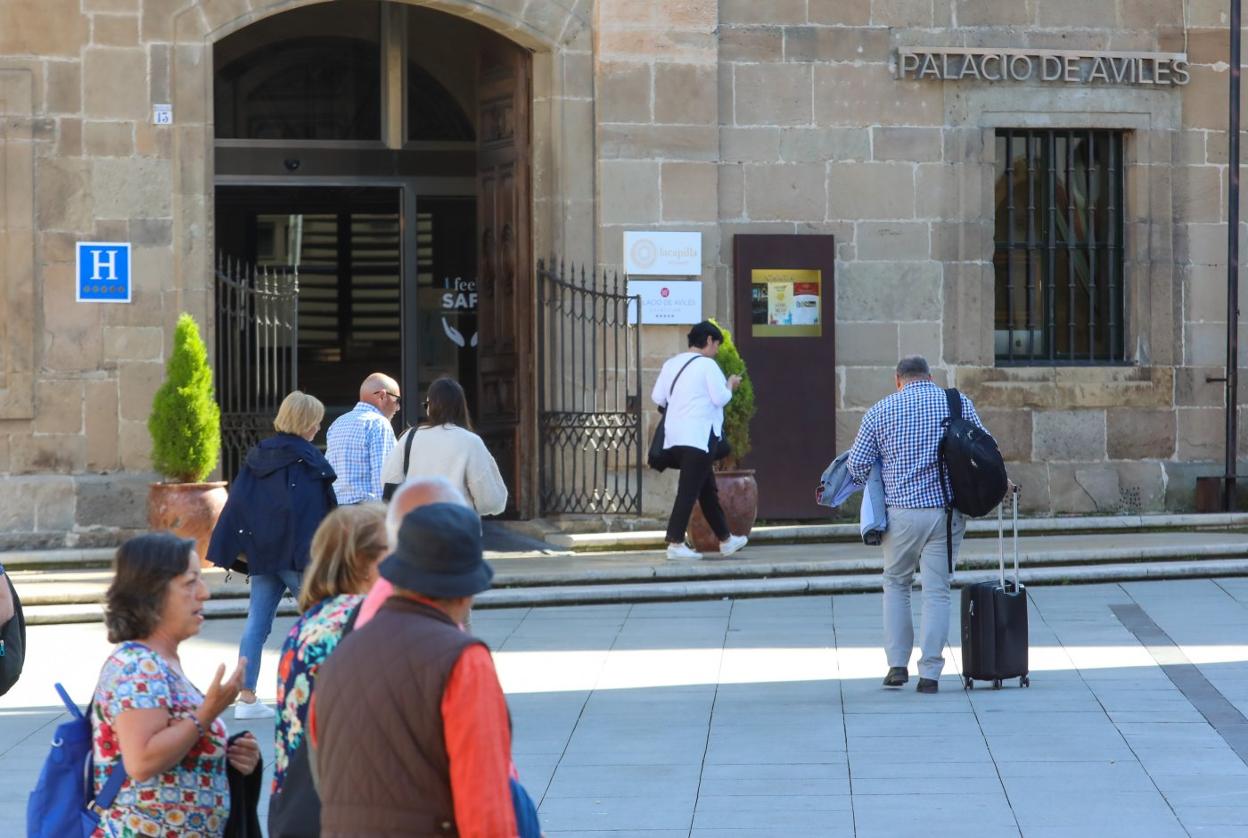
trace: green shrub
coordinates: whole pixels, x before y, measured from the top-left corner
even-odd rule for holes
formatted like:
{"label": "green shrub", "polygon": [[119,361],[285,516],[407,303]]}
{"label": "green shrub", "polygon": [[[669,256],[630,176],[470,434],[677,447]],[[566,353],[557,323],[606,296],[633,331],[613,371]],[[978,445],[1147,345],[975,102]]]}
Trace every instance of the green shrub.
{"label": "green shrub", "polygon": [[751,450],[750,433],[750,423],[756,412],[755,395],[745,362],[733,342],[730,331],[712,319],[713,323],[723,332],[724,340],[715,358],[725,376],[741,375],[741,383],[724,409],[724,437],[732,448],[732,454],[722,462],[725,469],[735,468]]}
{"label": "green shrub", "polygon": [[214,399],[212,371],[208,363],[207,352],[195,321],[189,314],[183,313],[177,323],[172,354],[167,362],[165,381],[155,395],[148,425],[153,444],[152,459],[154,468],[172,482],[200,482],[216,467],[220,449],[220,410]]}

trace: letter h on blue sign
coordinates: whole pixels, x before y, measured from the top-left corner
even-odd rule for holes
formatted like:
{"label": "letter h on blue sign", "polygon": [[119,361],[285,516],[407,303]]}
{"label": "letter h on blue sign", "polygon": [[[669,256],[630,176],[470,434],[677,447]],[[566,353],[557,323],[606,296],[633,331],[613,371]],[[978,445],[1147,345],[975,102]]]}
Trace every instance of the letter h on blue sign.
{"label": "letter h on blue sign", "polygon": [[76,300],[80,302],[118,302],[127,303],[131,301],[131,247],[130,243],[78,242],[76,250]]}

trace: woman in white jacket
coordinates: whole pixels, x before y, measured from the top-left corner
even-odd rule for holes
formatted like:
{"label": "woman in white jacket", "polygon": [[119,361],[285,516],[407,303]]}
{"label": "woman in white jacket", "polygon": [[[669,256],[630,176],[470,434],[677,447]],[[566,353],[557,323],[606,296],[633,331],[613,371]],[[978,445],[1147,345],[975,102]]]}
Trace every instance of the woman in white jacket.
{"label": "woman in white jacket", "polygon": [[[382,468],[382,483],[400,483],[411,478],[442,476],[462,490],[479,515],[494,515],[505,511],[508,491],[495,461],[481,438],[471,430],[465,393],[460,384],[451,378],[442,377],[431,384],[426,397],[427,421],[406,431],[386,458]],[[413,434],[406,476],[402,473],[409,435]]]}

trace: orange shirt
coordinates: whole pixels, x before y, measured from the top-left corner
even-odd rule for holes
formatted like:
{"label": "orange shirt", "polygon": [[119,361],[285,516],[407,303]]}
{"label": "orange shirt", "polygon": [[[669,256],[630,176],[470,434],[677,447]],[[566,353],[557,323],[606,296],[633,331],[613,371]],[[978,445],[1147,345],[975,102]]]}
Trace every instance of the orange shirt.
{"label": "orange shirt", "polygon": [[[475,644],[464,651],[451,671],[441,700],[441,712],[446,746],[450,764],[450,779],[457,830],[461,838],[514,838],[518,835],[508,779],[514,774],[510,753],[510,724],[505,699],[488,648]],[[308,713],[308,727],[313,747],[318,744],[315,692]],[[416,596],[415,601],[433,607],[437,604]]]}

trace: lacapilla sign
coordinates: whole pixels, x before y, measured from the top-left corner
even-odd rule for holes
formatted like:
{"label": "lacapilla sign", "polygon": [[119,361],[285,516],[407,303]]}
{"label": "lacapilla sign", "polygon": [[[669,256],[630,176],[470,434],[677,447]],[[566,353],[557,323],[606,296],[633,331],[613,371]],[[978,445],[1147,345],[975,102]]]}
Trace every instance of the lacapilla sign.
{"label": "lacapilla sign", "polygon": [[907,80],[1064,83],[1088,85],[1130,85],[1181,86],[1190,83],[1190,66],[1185,53],[1090,52],[1059,50],[934,47],[898,48],[895,60],[896,78]]}

